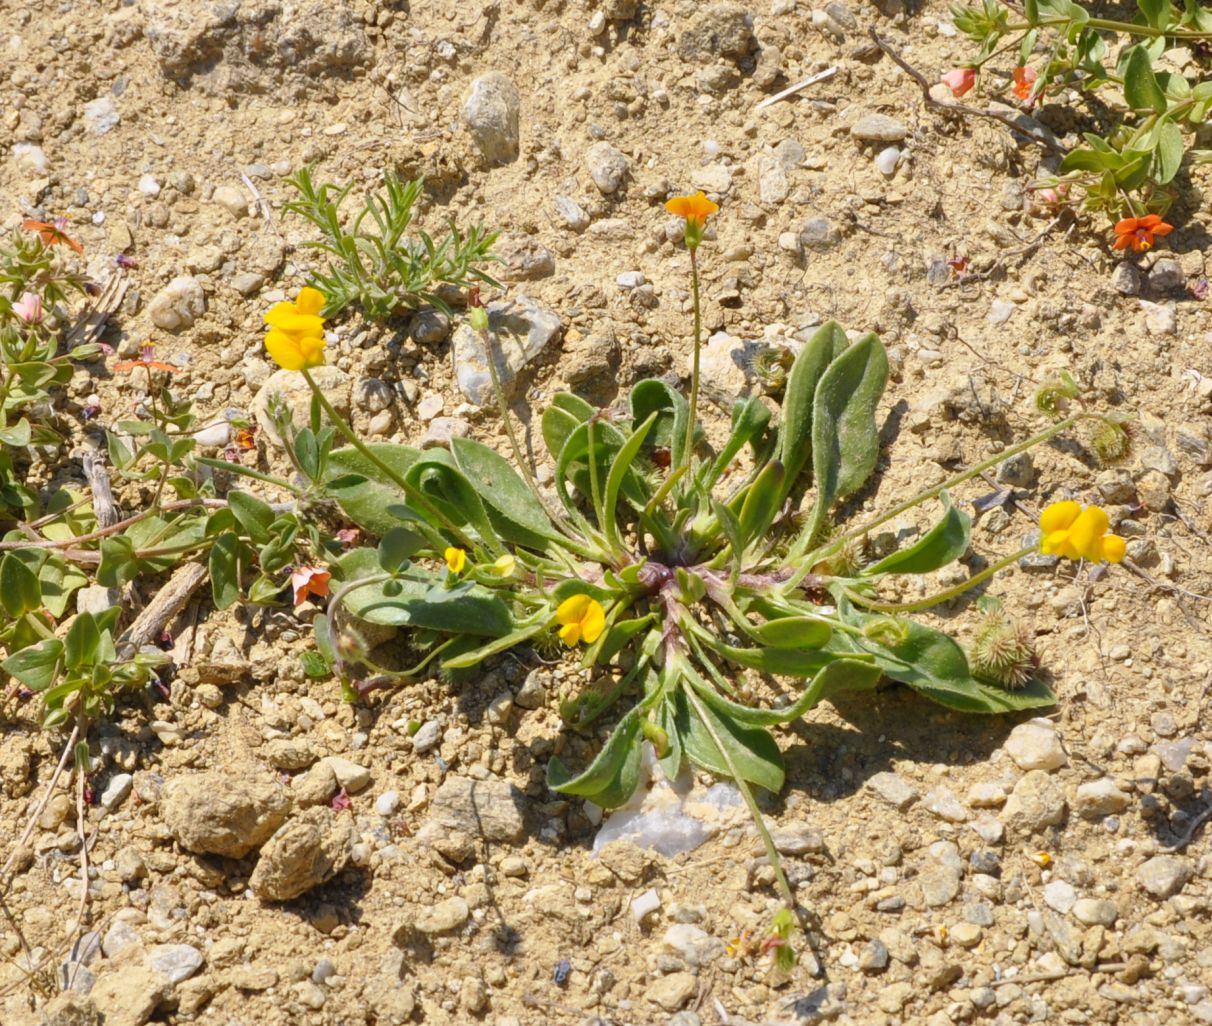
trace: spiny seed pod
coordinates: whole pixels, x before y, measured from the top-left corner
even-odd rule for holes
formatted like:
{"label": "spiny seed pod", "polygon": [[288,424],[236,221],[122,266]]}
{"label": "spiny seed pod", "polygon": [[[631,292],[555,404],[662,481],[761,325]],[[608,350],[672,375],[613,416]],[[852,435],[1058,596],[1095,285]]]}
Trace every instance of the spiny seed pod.
{"label": "spiny seed pod", "polygon": [[746,368],[758,381],[767,393],[776,394],[784,388],[788,372],[794,361],[794,354],[787,346],[760,346],[748,352],[744,358]]}
{"label": "spiny seed pod", "polygon": [[1058,378],[1048,380],[1039,388],[1035,395],[1035,405],[1040,412],[1055,419],[1065,416],[1070,401],[1077,397],[1079,391],[1076,383],[1068,371],[1062,371]]}
{"label": "spiny seed pod", "polygon": [[1009,618],[999,607],[989,612],[977,631],[970,648],[969,659],[972,672],[977,678],[1010,690],[1020,689],[1028,683],[1038,668],[1039,660],[1035,650],[1033,630],[1026,624]]}
{"label": "spiny seed pod", "polygon": [[1099,422],[1090,439],[1090,447],[1101,465],[1108,466],[1122,461],[1131,454],[1133,437],[1131,422],[1104,419]]}
{"label": "spiny seed pod", "polygon": [[846,577],[856,576],[866,563],[866,537],[848,538],[839,550],[821,563],[817,572],[827,576]]}

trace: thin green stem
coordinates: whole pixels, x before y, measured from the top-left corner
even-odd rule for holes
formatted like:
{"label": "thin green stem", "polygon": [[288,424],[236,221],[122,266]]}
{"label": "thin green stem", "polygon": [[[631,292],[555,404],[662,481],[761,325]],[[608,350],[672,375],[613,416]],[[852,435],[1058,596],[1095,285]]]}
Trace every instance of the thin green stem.
{"label": "thin green stem", "polygon": [[693,304],[693,319],[694,331],[691,385],[688,418],[682,456],[684,466],[689,467],[692,463],[698,404],[700,376],[701,330],[701,307],[699,278],[697,270],[697,247],[689,247]]}
{"label": "thin green stem", "polygon": [[429,499],[414,486],[407,483],[400,475],[377,456],[361,441],[337,411],[313,379],[308,368],[303,368],[301,372],[319,403],[342,436],[365,458],[403,491],[406,496],[443,528],[451,533],[465,548],[474,549],[475,545],[468,535],[440,511]]}
{"label": "thin green stem", "polygon": [[[1092,17],[1081,24],[1087,27],[1098,30],[1119,32],[1152,38],[1163,37],[1190,40],[1205,40],[1212,39],[1212,33],[1178,29],[1161,29],[1146,25],[1130,23],[1122,21]],[[1035,26],[1028,23],[1006,25],[1007,31],[1026,31],[1036,27],[1065,27],[1073,23],[1070,18],[1040,20]]]}
{"label": "thin green stem", "polygon": [[1103,420],[1102,415],[1090,413],[1076,413],[1058,422],[1047,429],[919,493],[877,517],[843,533],[805,556],[804,551],[811,542],[811,532],[802,533],[788,552],[787,561],[798,565],[794,573],[782,587],[783,594],[793,591],[818,562],[841,549],[847,542],[866,535],[872,530],[924,502],[937,497],[943,492],[963,483],[1017,455],[1049,440],[1081,421],[1090,419]]}
{"label": "thin green stem", "polygon": [[993,576],[998,572],[1037,550],[1038,546],[1033,544],[1024,547],[1016,552],[1004,557],[957,585],[921,599],[906,603],[894,603],[873,601],[848,588],[845,593],[854,603],[877,612],[896,613],[909,613],[929,608],[947,601],[960,595]]}

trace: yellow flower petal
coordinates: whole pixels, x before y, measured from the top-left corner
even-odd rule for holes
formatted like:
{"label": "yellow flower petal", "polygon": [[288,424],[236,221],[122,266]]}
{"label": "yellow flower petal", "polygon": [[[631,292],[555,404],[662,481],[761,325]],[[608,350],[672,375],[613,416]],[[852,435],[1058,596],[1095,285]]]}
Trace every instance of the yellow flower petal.
{"label": "yellow flower petal", "polygon": [[1070,528],[1081,512],[1081,504],[1071,500],[1054,503],[1043,510],[1040,516],[1040,527],[1044,535]]}
{"label": "yellow flower petal", "polygon": [[560,604],[556,612],[556,619],[558,623],[565,625],[578,624],[584,616],[592,600],[590,596],[582,593],[571,596]]}
{"label": "yellow flower petal", "polygon": [[1101,539],[1102,553],[1103,560],[1112,563],[1118,563],[1122,561],[1126,552],[1126,540],[1116,535],[1106,535]]}
{"label": "yellow flower petal", "polygon": [[283,369],[297,371],[308,365],[304,354],[299,344],[290,336],[279,330],[270,330],[265,337],[265,346],[271,357]]}
{"label": "yellow flower petal", "polygon": [[602,605],[595,600],[591,600],[589,607],[581,621],[582,637],[587,644],[593,644],[602,633],[605,623],[605,613]]}
{"label": "yellow flower petal", "polygon": [[447,547],[444,552],[444,558],[449,571],[454,574],[459,574],[464,570],[466,563],[466,553],[463,549],[455,547]]}
{"label": "yellow flower petal", "polygon": [[1082,558],[1096,562],[1102,559],[1101,539],[1109,527],[1109,520],[1106,513],[1098,507],[1092,506],[1082,511],[1069,529],[1069,540],[1071,545]]}
{"label": "yellow flower petal", "polygon": [[265,314],[263,319],[265,323],[278,328],[284,318],[292,317],[296,315],[297,311],[293,303],[286,302],[280,302],[273,305]]}
{"label": "yellow flower petal", "polygon": [[297,344],[303,357],[305,367],[311,367],[323,365],[325,361],[324,355],[325,351],[325,338],[307,336],[297,340]]}
{"label": "yellow flower petal", "polygon": [[310,287],[304,287],[299,292],[294,305],[300,314],[313,315],[319,315],[327,301],[325,295],[317,289]]}
{"label": "yellow flower petal", "polygon": [[495,574],[502,577],[507,577],[512,576],[516,568],[516,560],[514,556],[506,554],[498,558],[492,565],[492,569]]}
{"label": "yellow flower petal", "polygon": [[559,631],[559,636],[564,643],[568,646],[575,646],[581,638],[581,629],[580,624],[573,622],[561,627]]}

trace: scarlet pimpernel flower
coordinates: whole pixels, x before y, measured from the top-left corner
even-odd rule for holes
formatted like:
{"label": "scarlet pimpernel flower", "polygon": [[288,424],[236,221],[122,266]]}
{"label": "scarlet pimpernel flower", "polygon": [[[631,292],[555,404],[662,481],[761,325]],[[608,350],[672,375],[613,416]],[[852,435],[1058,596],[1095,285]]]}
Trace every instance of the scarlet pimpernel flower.
{"label": "scarlet pimpernel flower", "polygon": [[719,211],[719,206],[708,198],[700,191],[692,195],[675,197],[665,202],[665,207],[671,213],[685,219],[685,240],[688,248],[695,250],[702,241],[706,218]]}
{"label": "scarlet pimpernel flower", "polygon": [[179,369],[172,364],[155,359],[155,344],[148,342],[142,346],[140,358],[133,360],[119,362],[114,364],[113,370],[121,372],[130,371],[141,368],[149,373],[154,370],[162,371],[168,373],[174,373]]}
{"label": "scarlet pimpernel flower", "polygon": [[312,287],[303,287],[294,302],[281,302],[274,305],[263,317],[269,329],[264,340],[267,350],[276,363],[284,369],[297,371],[324,364],[324,320],[320,313],[326,302],[324,294]]}
{"label": "scarlet pimpernel flower", "polygon": [[51,246],[61,244],[66,245],[78,254],[83,254],[84,248],[82,244],[68,236],[65,231],[68,222],[66,218],[56,218],[54,222],[44,222],[28,218],[22,221],[22,226],[24,230],[36,232],[45,246]]}
{"label": "scarlet pimpernel flower", "polygon": [[331,573],[323,568],[312,566],[299,566],[292,572],[290,581],[293,592],[294,602],[296,606],[300,604],[310,595],[324,597],[329,594],[329,583],[331,579]]}
{"label": "scarlet pimpernel flower", "polygon": [[17,302],[12,304],[12,311],[15,316],[26,323],[39,323],[43,317],[43,309],[41,297],[36,293],[25,291]]}
{"label": "scarlet pimpernel flower", "polygon": [[601,634],[605,625],[605,613],[601,604],[586,593],[569,597],[560,604],[556,612],[556,620],[560,625],[559,636],[564,643],[571,647],[581,642],[592,644]]}
{"label": "scarlet pimpernel flower", "polygon": [[1080,503],[1070,500],[1051,504],[1041,512],[1040,527],[1042,533],[1041,552],[1071,559],[1083,559],[1095,562],[1119,563],[1124,557],[1127,544],[1123,538],[1108,533],[1110,525],[1106,512],[1097,506],[1082,507]]}
{"label": "scarlet pimpernel flower", "polygon": [[1025,101],[1030,99],[1038,75],[1033,69],[1023,66],[1013,68],[1013,92],[1020,100]]}
{"label": "scarlet pimpernel flower", "polygon": [[967,67],[953,69],[942,76],[941,80],[951,91],[956,98],[961,98],[974,87],[976,79],[976,72],[974,68]]}
{"label": "scarlet pimpernel flower", "polygon": [[1153,247],[1158,236],[1163,237],[1167,235],[1173,230],[1173,226],[1165,222],[1156,213],[1140,218],[1133,217],[1120,220],[1114,227],[1116,239],[1112,247],[1116,250],[1124,250],[1130,248],[1137,253],[1147,251]]}

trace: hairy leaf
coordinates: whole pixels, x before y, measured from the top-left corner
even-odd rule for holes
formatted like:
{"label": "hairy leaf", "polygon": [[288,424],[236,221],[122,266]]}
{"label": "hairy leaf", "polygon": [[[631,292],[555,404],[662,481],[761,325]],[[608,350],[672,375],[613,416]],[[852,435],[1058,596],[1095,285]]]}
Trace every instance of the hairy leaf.
{"label": "hairy leaf", "polygon": [[641,754],[640,710],[637,706],[624,716],[608,738],[600,753],[582,773],[574,776],[557,757],[550,758],[547,769],[547,785],[556,792],[584,797],[605,809],[617,807],[630,798],[639,781]]}
{"label": "hairy leaf", "polygon": [[943,518],[914,544],[891,554],[863,571],[865,577],[885,573],[909,573],[918,574],[931,572],[949,564],[964,554],[970,543],[971,518],[963,511],[952,505],[950,498],[945,491],[941,497],[945,507]]}

